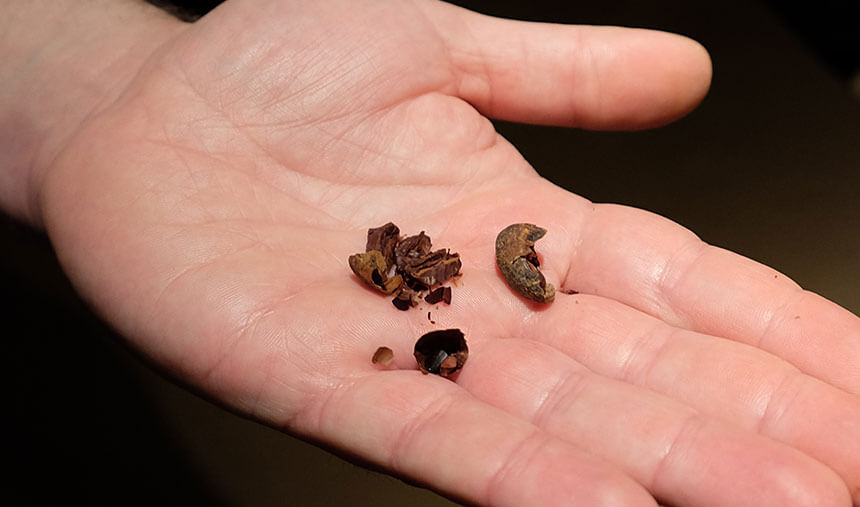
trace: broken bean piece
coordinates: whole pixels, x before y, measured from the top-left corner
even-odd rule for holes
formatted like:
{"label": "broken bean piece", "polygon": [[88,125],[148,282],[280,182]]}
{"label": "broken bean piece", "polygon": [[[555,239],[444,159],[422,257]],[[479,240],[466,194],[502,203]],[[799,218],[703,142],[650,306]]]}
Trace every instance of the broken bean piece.
{"label": "broken bean piece", "polygon": [[432,291],[425,296],[424,299],[428,304],[434,304],[439,303],[442,299],[442,289],[441,287]]}
{"label": "broken bean piece", "polygon": [[431,243],[431,238],[422,231],[418,234],[404,238],[395,248],[395,261],[398,269],[403,269],[407,266],[418,263],[430,253]]}
{"label": "broken bean piece", "polygon": [[372,358],[372,364],[379,364],[383,366],[390,366],[393,362],[393,353],[392,349],[383,346],[378,348],[374,354]]}
{"label": "broken bean piece", "polygon": [[419,264],[404,269],[405,274],[419,280],[429,287],[446,281],[459,273],[461,266],[461,262],[458,254],[452,254],[446,250],[438,250],[430,254]]}
{"label": "broken bean piece", "polygon": [[409,288],[410,287],[403,286],[397,296],[392,301],[393,305],[400,310],[405,311],[417,305],[419,301],[418,293]]}
{"label": "broken bean piece", "polygon": [[419,234],[405,238],[398,244],[395,250],[395,260],[398,271],[405,276],[407,284],[413,287],[417,282],[425,286],[424,289],[445,281],[459,273],[461,262],[457,253],[452,254],[446,249],[441,249],[431,252],[431,239],[422,230]]}
{"label": "broken bean piece", "polygon": [[410,310],[411,306],[410,302],[402,299],[396,296],[392,301],[392,303],[398,310],[405,311]]}
{"label": "broken bean piece", "polygon": [[507,284],[519,294],[531,300],[541,303],[550,303],[554,300],[555,290],[552,284],[547,283],[543,275],[539,270],[539,262],[534,247],[535,242],[545,236],[546,230],[533,224],[522,223],[508,226],[498,234],[495,245],[496,251],[496,262]]}
{"label": "broken bean piece", "polygon": [[452,291],[450,287],[439,287],[431,292],[423,299],[429,304],[436,304],[440,302],[444,302],[450,305],[451,301]]}
{"label": "broken bean piece", "polygon": [[461,329],[446,329],[429,332],[423,335],[416,343],[414,349],[414,355],[422,372],[426,374],[430,373],[446,377],[461,369],[468,358],[468,348]]}
{"label": "broken bean piece", "polygon": [[[368,230],[366,253],[350,255],[349,264],[355,274],[370,286],[384,294],[394,294],[395,298],[392,302],[397,309],[406,310],[420,303],[421,293],[452,278],[460,275],[461,262],[458,254],[445,249],[432,250],[431,238],[422,231],[417,235],[401,238],[399,228],[390,222],[382,226]],[[446,302],[450,304],[450,289],[442,294]]]}
{"label": "broken bean piece", "polygon": [[390,222],[380,227],[369,229],[366,246],[366,252],[374,250],[379,251],[385,259],[389,267],[395,265],[395,248],[400,240],[399,229],[395,224]]}
{"label": "broken bean piece", "polygon": [[402,284],[402,278],[399,274],[389,277],[389,268],[381,252],[373,250],[368,252],[351,255],[348,260],[349,265],[353,272],[368,285],[385,294],[390,294],[397,290]]}
{"label": "broken bean piece", "polygon": [[443,289],[442,300],[444,303],[450,305],[452,300],[452,289],[449,287],[444,287]]}

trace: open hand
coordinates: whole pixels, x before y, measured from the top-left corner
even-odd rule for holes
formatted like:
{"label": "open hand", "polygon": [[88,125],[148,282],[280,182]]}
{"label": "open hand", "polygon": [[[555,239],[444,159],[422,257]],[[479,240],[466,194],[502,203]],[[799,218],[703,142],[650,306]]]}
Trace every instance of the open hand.
{"label": "open hand", "polygon": [[[486,117],[589,128],[642,128],[666,123],[694,108],[709,87],[710,63],[702,47],[682,37],[632,29],[543,25],[492,19],[437,2],[230,0],[195,24],[181,25],[142,66],[117,99],[92,116],[44,173],[40,190],[41,217],[64,266],[80,291],[133,345],[176,378],[252,417],[467,502],[501,505],[649,505],[658,499],[676,505],[844,505],[860,499],[860,320],[762,265],[705,244],[680,226],[643,211],[590,202],[544,181],[496,131]],[[423,311],[401,312],[350,274],[346,258],[364,247],[366,230],[392,220],[408,235],[425,230],[435,245],[460,253],[464,264],[451,306],[432,307],[434,326]],[[550,231],[537,245],[547,280],[576,294],[559,293],[549,307],[529,303],[508,289],[494,264],[494,235],[515,221],[536,223]],[[421,333],[445,327],[461,328],[470,346],[470,359],[454,382],[417,371],[411,348]],[[378,345],[393,348],[397,369],[381,370],[369,361]]]}

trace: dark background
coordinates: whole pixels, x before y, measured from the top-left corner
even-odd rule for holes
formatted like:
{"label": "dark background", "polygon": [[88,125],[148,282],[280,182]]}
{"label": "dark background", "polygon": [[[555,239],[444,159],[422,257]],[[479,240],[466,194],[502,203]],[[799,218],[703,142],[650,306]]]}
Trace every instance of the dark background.
{"label": "dark background", "polygon": [[[798,10],[780,2],[589,1],[585,2],[474,1],[455,3],[505,17],[557,22],[607,24],[656,28],[689,35],[706,45],[714,61],[713,89],[698,110],[671,126],[639,133],[600,133],[499,123],[498,128],[546,178],[595,201],[630,204],[665,215],[696,231],[705,241],[740,252],[781,270],[804,286],[860,313],[860,96],[851,93],[860,51],[858,1],[816,2]],[[8,505],[43,505],[81,501],[89,505],[116,504],[128,505],[193,504],[240,506],[299,505],[446,505],[446,500],[383,475],[363,470],[302,442],[226,412],[162,379],[125,350],[120,340],[79,301],[56,264],[49,243],[39,234],[4,217],[0,223],[0,310],[3,353],[0,498]],[[189,19],[219,2],[185,2]]]}

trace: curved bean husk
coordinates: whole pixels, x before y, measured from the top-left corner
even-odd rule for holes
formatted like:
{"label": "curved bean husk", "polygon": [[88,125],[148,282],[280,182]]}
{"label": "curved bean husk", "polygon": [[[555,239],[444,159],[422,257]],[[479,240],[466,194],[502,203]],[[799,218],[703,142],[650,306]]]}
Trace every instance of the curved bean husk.
{"label": "curved bean husk", "polygon": [[555,292],[554,285],[547,283],[539,268],[539,262],[534,248],[535,242],[543,237],[548,231],[534,224],[520,223],[508,226],[498,234],[495,245],[496,251],[496,262],[507,284],[515,291],[528,299],[541,303],[550,303],[554,300]]}

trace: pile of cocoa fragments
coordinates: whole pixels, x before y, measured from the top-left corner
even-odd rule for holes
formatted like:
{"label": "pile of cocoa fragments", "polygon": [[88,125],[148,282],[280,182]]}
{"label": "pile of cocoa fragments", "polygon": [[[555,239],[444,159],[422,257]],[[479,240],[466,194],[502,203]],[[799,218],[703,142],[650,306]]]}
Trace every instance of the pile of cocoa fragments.
{"label": "pile of cocoa fragments", "polygon": [[365,252],[349,256],[349,265],[353,272],[368,285],[386,295],[394,295],[392,302],[396,308],[404,311],[417,305],[422,298],[428,303],[451,302],[451,288],[440,285],[460,274],[461,261],[458,253],[452,253],[447,249],[432,250],[431,239],[423,231],[416,235],[401,238],[399,227],[390,222],[380,227],[369,229]]}

